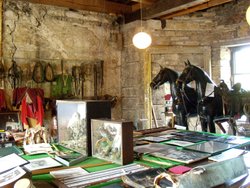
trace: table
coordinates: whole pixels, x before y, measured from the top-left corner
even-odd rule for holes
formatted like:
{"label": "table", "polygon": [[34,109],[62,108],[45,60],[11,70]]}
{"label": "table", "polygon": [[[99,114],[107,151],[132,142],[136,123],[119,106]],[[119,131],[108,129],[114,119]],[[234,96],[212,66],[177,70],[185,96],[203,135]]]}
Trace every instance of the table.
{"label": "table", "polygon": [[[89,167],[85,168],[88,172],[93,172],[108,169],[114,168],[119,166],[121,165],[110,163],[106,164],[108,163],[106,161],[92,157],[89,157],[89,158],[82,162],[74,166],[88,166]],[[42,174],[33,174],[32,177],[33,182],[36,187],[37,188],[44,188],[46,183],[47,187],[56,187],[52,184],[53,180],[53,178],[49,173],[46,173]],[[234,182],[228,182],[228,184],[232,184],[233,185],[226,185],[229,187],[246,187],[250,186],[250,178],[248,175],[247,177],[243,179],[243,180],[233,184],[232,183]],[[140,159],[138,160],[135,159],[134,163],[142,164],[145,165],[156,168],[159,167],[167,168],[171,167],[169,165],[159,164],[151,162],[144,161]],[[119,184],[122,182],[120,179],[110,181],[101,183],[101,184],[91,186],[92,188],[96,188],[103,187],[103,186],[116,183]],[[45,154],[40,154],[38,155],[31,156],[25,155],[22,157],[26,159],[28,159],[26,160],[37,158],[47,157],[49,155]],[[199,166],[199,165],[211,163],[211,162],[206,159],[189,165],[191,167]],[[220,188],[227,186],[225,185],[222,185],[217,187]],[[244,145],[241,147],[245,147]],[[249,169],[248,170],[250,173]]]}

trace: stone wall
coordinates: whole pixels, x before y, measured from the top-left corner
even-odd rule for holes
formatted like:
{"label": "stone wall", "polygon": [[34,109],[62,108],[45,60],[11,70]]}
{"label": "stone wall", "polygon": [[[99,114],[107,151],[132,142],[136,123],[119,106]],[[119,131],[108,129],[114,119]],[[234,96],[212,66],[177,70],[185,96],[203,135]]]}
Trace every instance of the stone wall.
{"label": "stone wall", "polygon": [[[44,63],[51,63],[54,68],[54,74],[72,75],[72,66],[80,66],[83,64],[89,64],[103,61],[103,70],[102,79],[103,83],[98,85],[98,95],[101,96],[107,94],[114,96],[118,96],[118,101],[115,107],[112,111],[112,116],[115,120],[121,118],[121,107],[120,74],[122,41],[121,39],[120,26],[116,21],[116,17],[110,15],[77,10],[72,10],[65,8],[28,3],[23,1],[9,0],[5,0],[3,11],[3,58],[6,71],[11,67],[13,59],[23,71],[23,80],[19,87],[26,86],[29,82],[28,86],[44,88],[46,97],[51,97],[51,85],[56,84],[45,82],[38,84],[32,81],[32,72],[35,62],[39,61]],[[94,96],[93,75],[92,73],[89,83],[85,76],[85,81],[84,96]],[[5,88],[8,93],[8,100],[10,105],[12,89],[7,79],[6,81]],[[73,98],[81,99],[81,96],[73,96]]]}
{"label": "stone wall", "polygon": [[[228,52],[226,52],[225,47],[244,44],[245,43],[249,43],[250,39],[250,28],[246,20],[246,11],[250,4],[250,0],[242,0],[240,1],[235,1],[216,7],[209,9],[205,12],[200,12],[199,16],[206,17],[210,14],[210,18],[214,24],[213,30],[210,35],[212,35],[211,39],[212,55],[212,62],[211,60],[212,66],[213,78],[217,84],[221,77],[220,73],[222,68],[225,72],[231,73],[228,69],[230,58],[228,58]],[[191,16],[197,16],[195,13]],[[228,64],[227,68],[224,64]]]}
{"label": "stone wall", "polygon": [[[222,56],[221,50],[226,52],[225,46],[249,41],[249,37],[250,31],[245,19],[245,14],[246,10],[249,5],[249,0],[234,1],[230,3],[203,11],[200,11],[189,15],[178,17],[166,21],[166,27],[162,28],[161,22],[156,20],[143,21],[143,30],[151,34],[153,41],[152,47],[146,50],[138,50],[132,44],[132,38],[134,34],[140,30],[138,21],[124,25],[119,25],[116,21],[117,18],[109,15],[77,10],[70,10],[65,8],[27,3],[27,2],[11,0],[5,0],[3,14],[3,58],[6,71],[11,65],[13,59],[22,67],[26,77],[21,85],[26,85],[28,79],[31,79],[30,75],[36,61],[42,60],[46,62],[51,62],[56,70],[56,74],[61,74],[61,60],[63,60],[64,67],[64,73],[70,74],[69,68],[74,65],[78,65],[82,63],[90,63],[102,60],[104,61],[103,79],[104,83],[98,91],[98,95],[110,94],[118,96],[118,103],[112,113],[112,117],[133,120],[138,128],[145,128],[151,120],[147,119],[145,103],[148,101],[149,93],[145,92],[146,90],[148,79],[153,77],[159,70],[159,65],[168,66],[180,72],[184,67],[183,61],[188,59],[193,63],[197,65],[204,66],[205,61],[211,62],[211,74],[214,81],[218,84],[220,77],[220,70],[221,66],[227,66],[228,56]],[[150,65],[151,71],[149,77],[146,73],[149,65],[145,64],[145,56],[153,49],[159,47],[170,49],[158,54],[152,55]],[[32,83],[33,87],[39,86],[46,89],[50,88],[50,83],[44,83],[40,84]],[[7,80],[5,86],[9,99],[9,104],[12,90]],[[85,91],[88,96],[93,95],[93,86],[90,81],[89,86]],[[197,53],[203,46],[208,52]],[[47,95],[50,95],[49,91],[46,91]],[[221,65],[222,60],[226,61]],[[156,114],[160,114],[159,110]]]}
{"label": "stone wall", "polygon": [[[249,41],[250,35],[250,30],[245,18],[245,13],[249,5],[249,0],[242,0],[240,1],[235,1],[203,11],[201,11],[188,15],[174,18],[170,20],[166,20],[166,27],[162,29],[160,21],[151,20],[143,23],[144,30],[151,34],[153,42],[151,47],[146,50],[139,50],[133,47],[131,41],[133,36],[138,29],[138,22],[128,24],[123,27],[124,39],[125,43],[122,58],[122,94],[123,98],[122,109],[122,116],[125,118],[129,118],[140,122],[140,119],[144,119],[146,115],[145,109],[145,103],[147,103],[149,94],[145,92],[144,82],[139,83],[138,80],[142,80],[149,79],[144,76],[145,70],[145,60],[144,55],[148,53],[151,48],[164,47],[170,47],[177,50],[185,47],[194,49],[193,52],[196,52],[195,48],[205,47],[208,49],[207,54],[209,57],[196,56],[190,52],[189,52],[182,56],[177,52],[168,56],[168,52],[164,52],[158,59],[156,56],[151,57],[152,61],[151,70],[151,78],[158,72],[159,68],[158,64],[180,71],[184,68],[183,60],[184,62],[188,57],[191,62],[202,67],[204,63],[201,59],[209,60],[211,68],[210,74],[215,83],[219,83],[221,75],[220,76],[221,67],[223,67],[230,73],[228,66],[228,55],[222,52],[228,52],[224,47],[226,45],[232,45]],[[158,119],[161,120],[160,115],[163,106],[161,106],[157,113],[158,115]],[[130,78],[130,84],[125,84],[127,76],[128,74]],[[129,74],[129,70],[128,67],[134,67],[132,72]],[[153,97],[154,104],[159,104],[160,99],[156,102]]]}
{"label": "stone wall", "polygon": [[127,119],[134,121],[135,127],[139,129],[144,128],[148,121],[146,118],[144,107],[145,106],[144,83],[144,66],[145,68],[144,61],[144,50],[139,50],[134,47],[132,43],[132,38],[135,33],[137,33],[138,29],[136,26],[140,25],[138,21],[124,25],[123,25],[122,29],[124,41],[124,47],[122,53],[121,79],[122,106],[122,118]]}

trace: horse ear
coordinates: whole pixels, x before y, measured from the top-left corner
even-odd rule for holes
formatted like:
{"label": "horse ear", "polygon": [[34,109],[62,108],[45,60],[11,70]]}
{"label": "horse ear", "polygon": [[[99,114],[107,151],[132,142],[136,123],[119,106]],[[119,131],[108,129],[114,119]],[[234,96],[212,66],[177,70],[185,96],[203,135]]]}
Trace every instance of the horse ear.
{"label": "horse ear", "polygon": [[184,62],[185,66],[187,66],[187,62],[185,60]]}
{"label": "horse ear", "polygon": [[163,69],[163,66],[160,64],[159,63],[160,69]]}
{"label": "horse ear", "polygon": [[187,59],[188,65],[191,65],[190,61],[188,60]]}
{"label": "horse ear", "polygon": [[225,83],[223,79],[222,80],[221,78],[220,83]]}

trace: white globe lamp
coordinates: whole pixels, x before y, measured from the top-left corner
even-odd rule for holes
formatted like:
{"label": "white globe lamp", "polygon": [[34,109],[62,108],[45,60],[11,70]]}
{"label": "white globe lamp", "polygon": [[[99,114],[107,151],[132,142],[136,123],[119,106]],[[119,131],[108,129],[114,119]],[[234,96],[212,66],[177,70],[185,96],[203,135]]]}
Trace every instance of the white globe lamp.
{"label": "white globe lamp", "polygon": [[145,32],[140,32],[136,34],[135,34],[132,40],[134,46],[138,48],[139,49],[145,49],[151,45],[152,41],[152,39],[150,35]]}
{"label": "white globe lamp", "polygon": [[249,25],[250,25],[250,6],[249,6],[246,12],[246,19]]}

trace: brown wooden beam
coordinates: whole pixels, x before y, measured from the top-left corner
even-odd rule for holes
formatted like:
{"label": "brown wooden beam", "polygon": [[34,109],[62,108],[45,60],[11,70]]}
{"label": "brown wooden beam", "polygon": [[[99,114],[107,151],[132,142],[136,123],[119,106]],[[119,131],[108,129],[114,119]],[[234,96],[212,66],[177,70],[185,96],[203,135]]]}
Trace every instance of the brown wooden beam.
{"label": "brown wooden beam", "polygon": [[144,4],[140,5],[140,3],[136,3],[138,4],[132,5],[132,12],[134,12],[140,10],[142,6],[142,9],[148,7],[150,7],[152,4],[153,3],[149,4]]}
{"label": "brown wooden beam", "polygon": [[212,7],[216,6],[230,2],[234,1],[232,0],[210,0],[210,1],[203,4],[192,7],[184,10],[178,11],[174,13],[169,14],[163,17],[160,18],[163,19],[169,19],[174,17],[181,16],[191,13],[201,10],[207,9]]}
{"label": "brown wooden beam", "polygon": [[192,7],[203,3],[209,1],[209,0],[171,0],[160,0],[151,7],[144,12],[143,17],[145,19],[150,19],[160,17],[169,13],[184,9]]}
{"label": "brown wooden beam", "polygon": [[111,2],[104,0],[20,0],[23,1],[27,1],[33,3],[49,5],[56,6],[65,7],[78,10],[85,10],[99,12],[108,13],[127,14],[131,13],[132,12],[132,8],[131,6],[117,3]]}
{"label": "brown wooden beam", "polygon": [[141,1],[142,4],[149,5],[153,4],[156,0],[131,0],[131,1],[140,3]]}
{"label": "brown wooden beam", "polygon": [[[180,10],[189,8],[203,3],[208,1],[210,0],[159,0],[153,4],[149,7],[142,10],[142,19],[150,19],[159,18],[167,14],[169,14]],[[140,10],[139,10],[129,14],[125,14],[125,21],[126,23],[140,19]]]}

